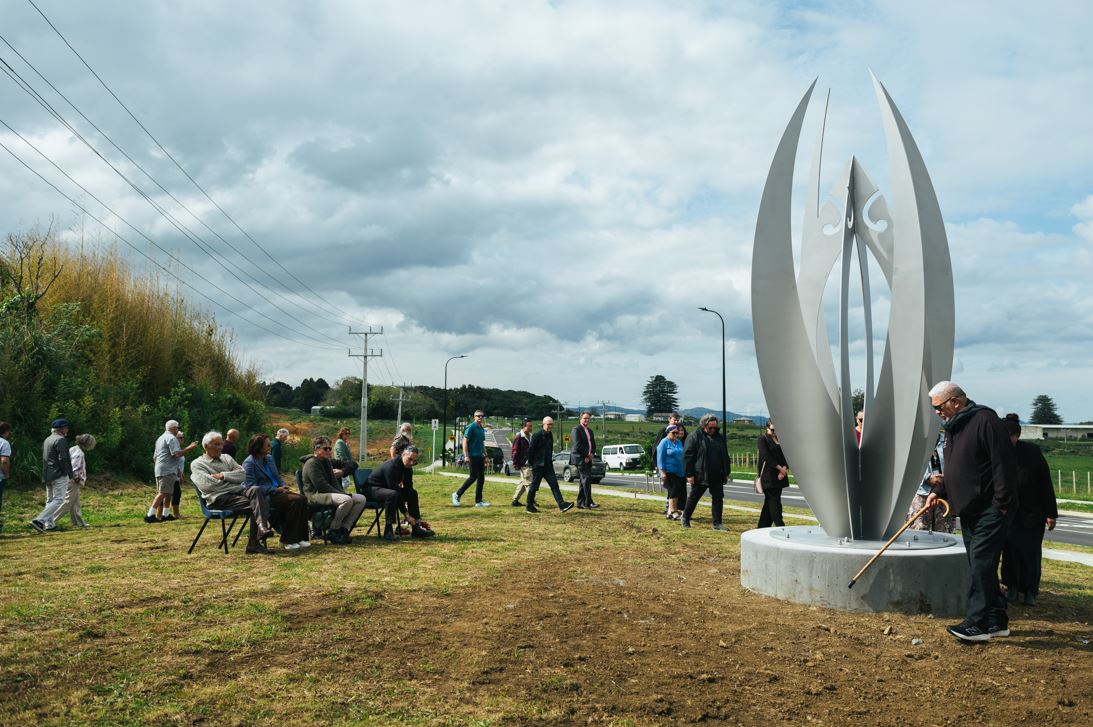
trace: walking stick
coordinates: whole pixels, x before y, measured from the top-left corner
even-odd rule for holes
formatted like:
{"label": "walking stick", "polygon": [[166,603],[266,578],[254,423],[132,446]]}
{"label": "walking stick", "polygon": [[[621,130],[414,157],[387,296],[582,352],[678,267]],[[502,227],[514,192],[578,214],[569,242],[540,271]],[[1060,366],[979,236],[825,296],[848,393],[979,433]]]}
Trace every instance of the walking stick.
{"label": "walking stick", "polygon": [[[879,558],[906,529],[929,509],[929,506],[924,506],[912,516],[857,573],[849,582],[848,588],[852,588],[869,567]],[[948,502],[944,499],[938,498],[937,502],[944,506],[944,511],[943,516],[948,516],[950,509]]]}

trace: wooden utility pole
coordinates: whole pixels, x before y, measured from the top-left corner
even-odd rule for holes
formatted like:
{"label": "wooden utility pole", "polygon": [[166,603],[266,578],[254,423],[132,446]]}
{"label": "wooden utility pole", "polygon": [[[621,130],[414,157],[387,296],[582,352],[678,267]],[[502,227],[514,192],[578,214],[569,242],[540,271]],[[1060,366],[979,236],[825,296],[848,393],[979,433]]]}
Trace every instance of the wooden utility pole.
{"label": "wooden utility pole", "polygon": [[404,401],[410,401],[404,395],[404,389],[406,386],[405,384],[399,387],[399,397],[391,397],[391,399],[398,402],[398,407],[396,419],[396,429],[395,434],[398,435],[402,422],[402,406]]}
{"label": "wooden utility pole", "polygon": [[368,342],[369,337],[383,334],[382,325],[378,331],[369,326],[368,331],[354,331],[351,326],[348,331],[352,335],[364,335],[362,354],[355,354],[349,351],[349,356],[362,358],[363,367],[362,378],[362,390],[360,424],[360,431],[358,461],[363,464],[367,458],[367,439],[368,405],[367,399],[368,389],[368,359],[372,357],[382,357],[382,350],[369,349]]}

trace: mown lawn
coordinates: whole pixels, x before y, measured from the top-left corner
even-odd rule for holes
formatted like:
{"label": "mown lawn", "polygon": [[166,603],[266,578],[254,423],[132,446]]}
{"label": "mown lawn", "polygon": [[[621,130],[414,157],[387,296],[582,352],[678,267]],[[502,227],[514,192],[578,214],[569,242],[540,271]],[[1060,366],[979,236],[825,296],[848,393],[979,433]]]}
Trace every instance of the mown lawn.
{"label": "mown lawn", "polygon": [[[1014,719],[1013,704],[1041,721],[1092,717],[1093,574],[1081,565],[1047,562],[1041,607],[1016,615],[1013,640],[990,645],[994,659],[955,646],[942,632],[944,621],[922,616],[849,614],[788,604],[748,593],[739,587],[739,532],[753,526],[754,514],[728,510],[729,533],[711,531],[706,509],[689,532],[662,520],[657,502],[601,497],[602,511],[532,516],[509,506],[510,486],[486,483],[490,509],[447,506],[452,479],[418,475],[426,516],[441,535],[433,540],[386,544],[359,534],[347,549],[323,545],[270,557],[218,552],[207,533],[192,556],[185,552],[202,519],[189,492],[183,502],[185,521],[151,525],[140,522],[152,487],[98,480],[85,494],[84,512],[93,528],[38,536],[23,525],[40,508],[40,491],[8,493],[0,548],[0,724],[254,724],[659,724],[677,722],[896,724],[885,704],[905,703],[936,690],[948,716],[1004,724]],[[951,687],[961,675],[979,685],[970,698]],[[918,724],[918,713],[904,713],[899,723]]]}

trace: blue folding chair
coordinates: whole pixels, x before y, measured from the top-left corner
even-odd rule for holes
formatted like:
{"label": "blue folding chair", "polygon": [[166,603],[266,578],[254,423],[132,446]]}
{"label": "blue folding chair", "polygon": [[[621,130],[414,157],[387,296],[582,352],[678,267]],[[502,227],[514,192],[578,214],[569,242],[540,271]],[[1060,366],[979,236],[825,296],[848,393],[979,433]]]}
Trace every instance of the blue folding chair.
{"label": "blue folding chair", "polygon": [[[235,547],[242,532],[249,522],[252,515],[250,510],[237,511],[231,510],[211,509],[207,507],[204,497],[195,483],[194,487],[200,507],[205,519],[190,547],[187,554],[192,554],[194,549],[209,521],[216,518],[221,522],[222,534],[221,540],[217,547],[223,549],[226,555],[229,553],[228,538],[240,516],[242,517],[242,522],[230,547]],[[225,521],[231,517],[230,525],[225,526]]]}
{"label": "blue folding chair", "polygon": [[[366,536],[376,529],[377,538],[382,538],[383,532],[380,526],[380,518],[385,507],[383,503],[376,501],[368,500],[365,506],[365,510],[374,510],[374,516],[371,524],[366,532]],[[354,472],[354,480],[355,488],[358,494],[365,495],[364,488],[366,482],[373,470],[371,469],[359,469]]]}

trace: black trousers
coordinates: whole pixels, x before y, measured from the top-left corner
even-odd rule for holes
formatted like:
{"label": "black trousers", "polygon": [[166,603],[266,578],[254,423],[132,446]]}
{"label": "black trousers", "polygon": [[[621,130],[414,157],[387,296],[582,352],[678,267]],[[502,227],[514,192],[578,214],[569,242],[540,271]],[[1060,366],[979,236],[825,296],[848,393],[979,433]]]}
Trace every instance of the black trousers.
{"label": "black trousers", "polygon": [[369,501],[382,503],[384,506],[386,524],[391,525],[397,522],[399,509],[401,501],[400,493],[394,489],[365,485],[363,489],[363,494]]}
{"label": "black trousers", "polygon": [[714,525],[722,524],[724,494],[723,483],[712,484],[704,482],[700,483],[696,481],[691,487],[684,512],[684,516],[689,520],[692,516],[702,495],[709,489],[712,502],[712,521]]}
{"label": "black trousers", "polygon": [[483,497],[483,489],[485,474],[485,456],[471,456],[469,459],[469,475],[459,489],[458,494],[461,498],[472,483],[476,483],[475,502],[477,503],[482,501]]}
{"label": "black trousers", "polygon": [[1001,582],[1013,593],[1026,593],[1034,596],[1038,594],[1041,575],[1042,543],[1045,532],[1045,523],[1041,520],[1038,524],[1031,526],[1017,522],[1012,525],[1006,539],[1003,549],[1001,565]]}
{"label": "black trousers", "polygon": [[174,509],[178,508],[180,504],[182,492],[181,483],[181,479],[176,479],[172,496],[172,505]]}
{"label": "black trousers", "polygon": [[773,526],[784,527],[783,512],[781,498],[782,488],[776,487],[764,490],[764,503],[757,527],[764,528]]}
{"label": "black trousers", "polygon": [[1008,627],[1008,617],[1005,602],[998,583],[998,570],[1000,557],[1014,513],[1011,509],[1006,515],[992,505],[982,512],[974,514],[960,513],[960,523],[971,574],[971,580],[968,598],[966,622],[971,625],[975,625],[985,630],[993,626]]}
{"label": "black trousers", "polygon": [[561,493],[557,478],[552,465],[533,467],[533,475],[531,484],[529,487],[527,498],[527,504],[529,507],[535,504],[535,499],[542,480],[546,479],[548,485],[554,497],[559,508],[563,507],[565,503]]}
{"label": "black trousers", "polygon": [[587,507],[593,505],[592,494],[592,485],[591,480],[592,466],[592,462],[582,462],[577,465],[577,469],[579,477],[579,490],[577,500],[577,505]]}
{"label": "black trousers", "polygon": [[400,493],[402,505],[406,512],[417,521],[421,519],[419,503],[419,497],[417,492],[412,486],[408,487],[404,486]]}

